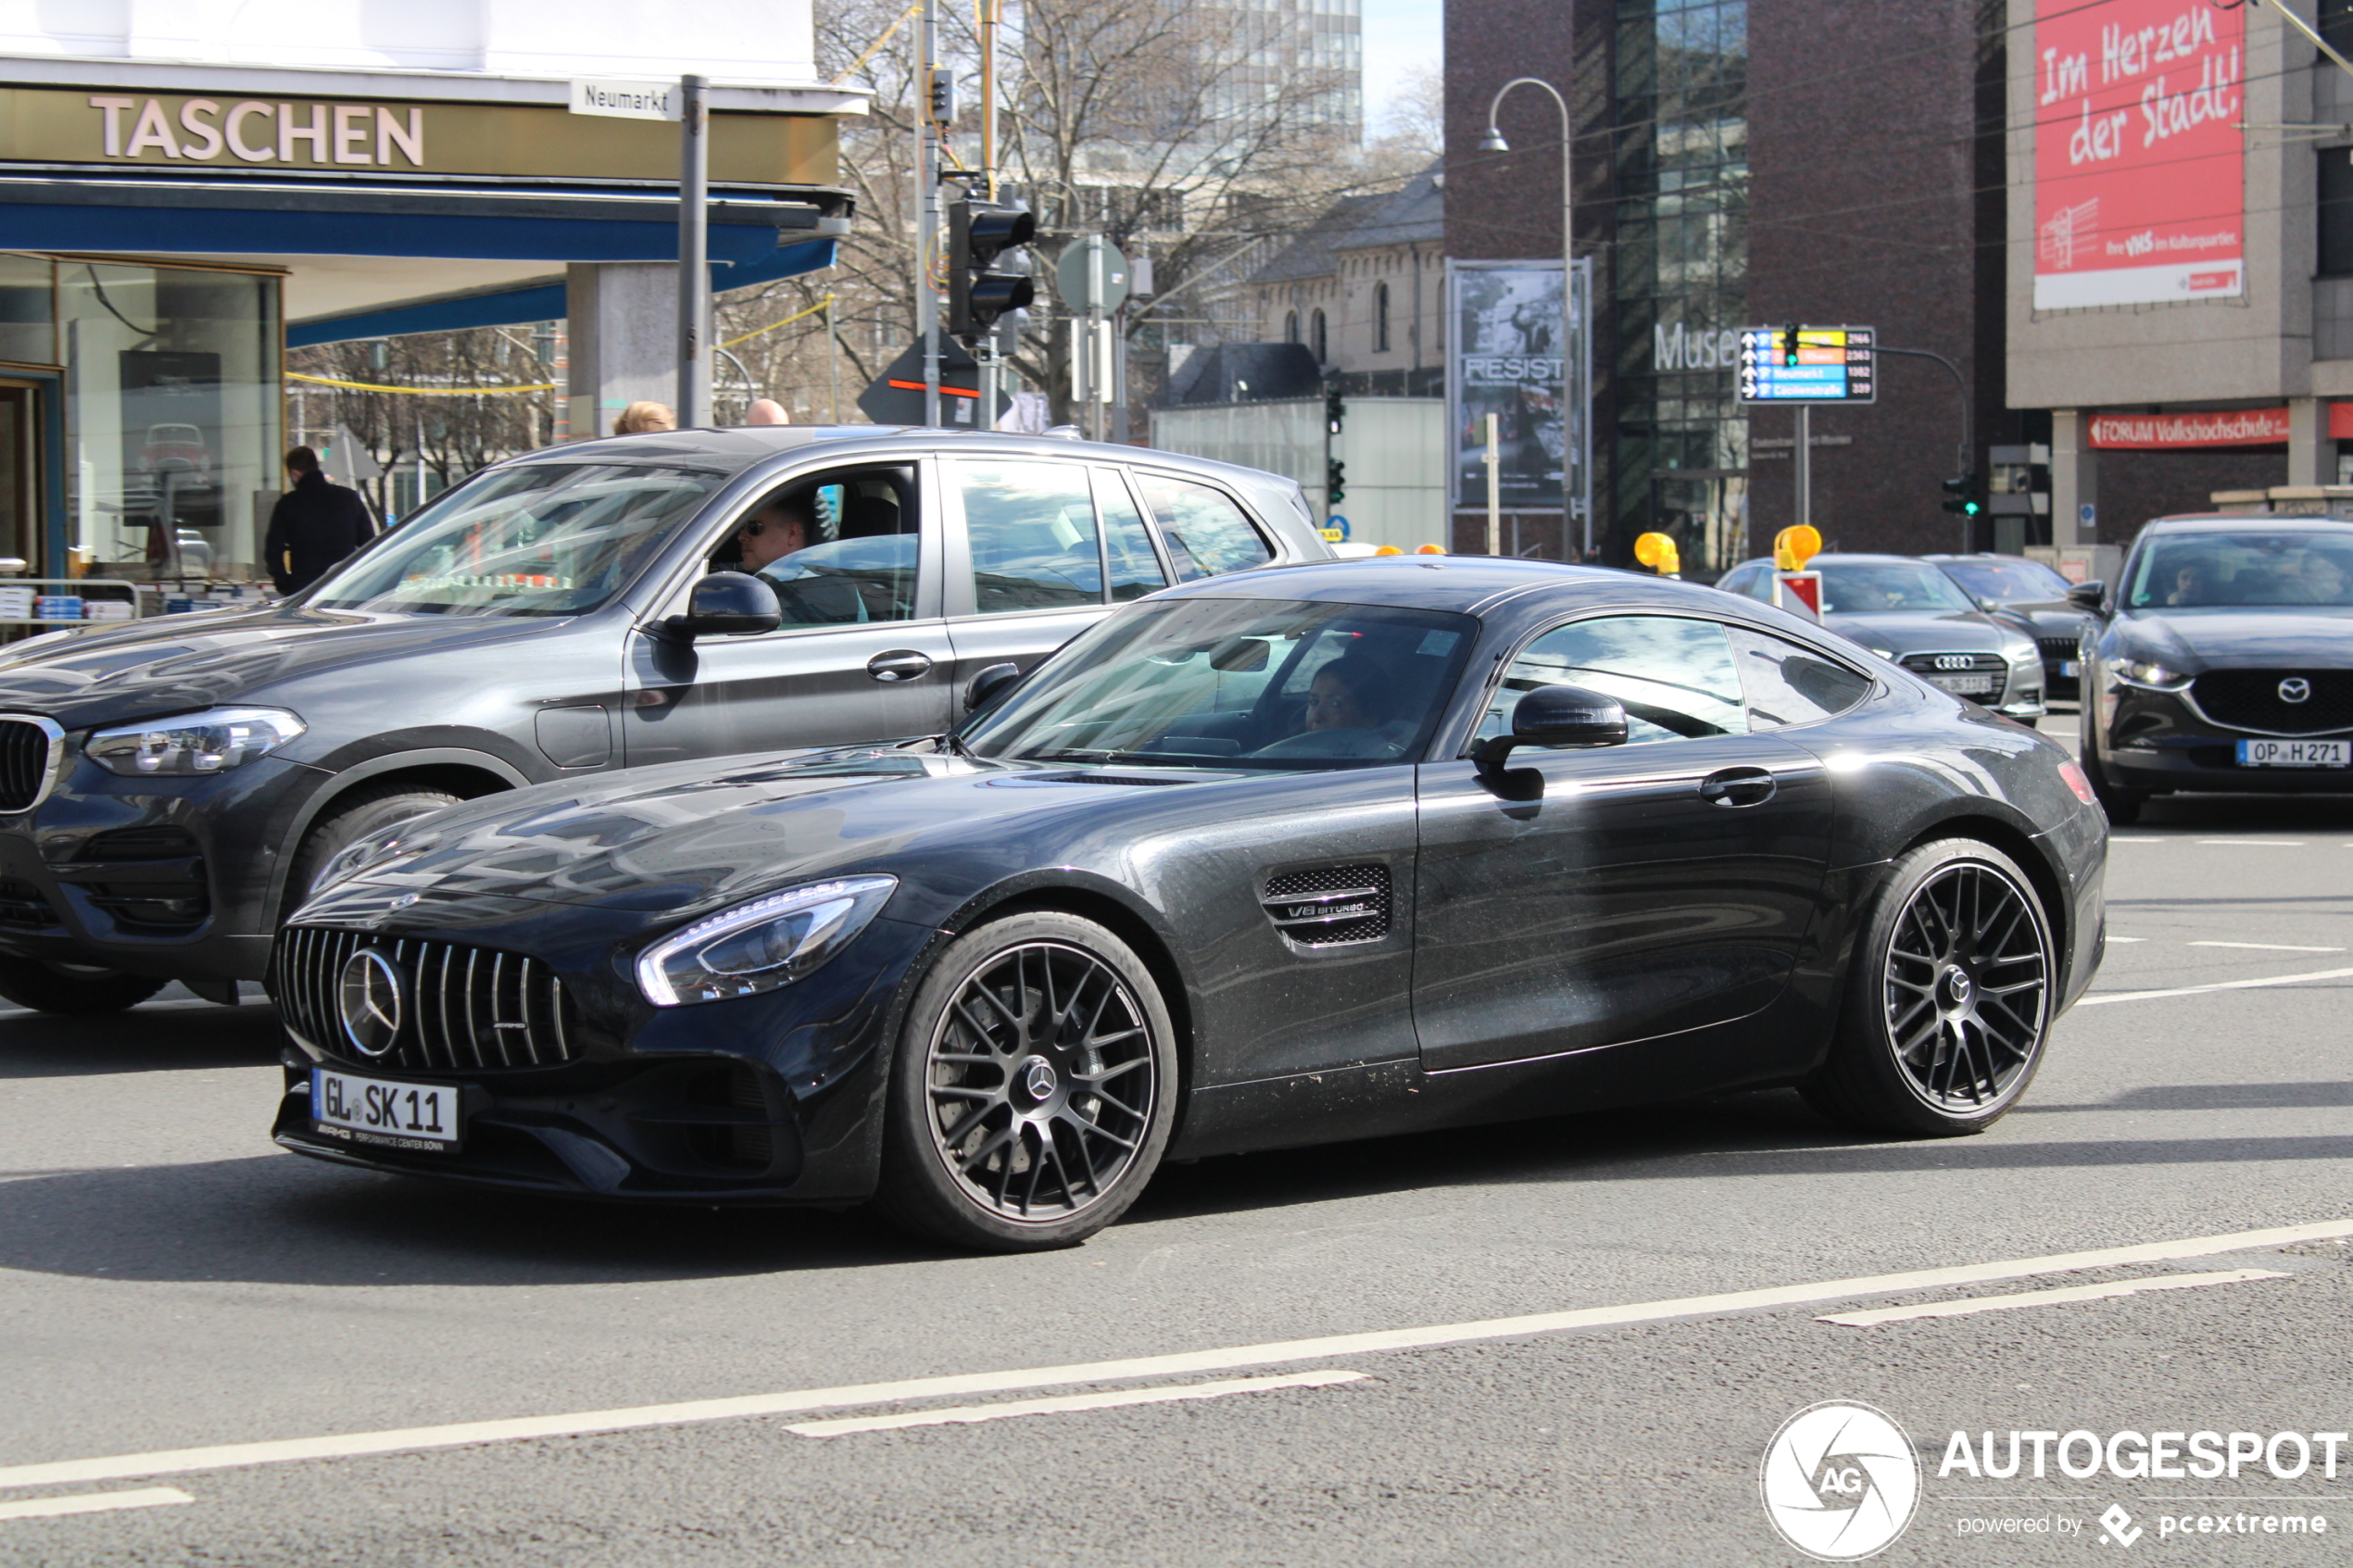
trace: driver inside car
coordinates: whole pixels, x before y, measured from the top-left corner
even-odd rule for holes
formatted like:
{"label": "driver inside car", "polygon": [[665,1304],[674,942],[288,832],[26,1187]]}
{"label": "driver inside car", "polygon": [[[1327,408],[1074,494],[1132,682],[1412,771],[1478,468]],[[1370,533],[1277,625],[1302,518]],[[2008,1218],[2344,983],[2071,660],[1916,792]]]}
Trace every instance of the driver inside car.
{"label": "driver inside car", "polygon": [[777,593],[782,616],[786,623],[833,624],[861,622],[870,619],[856,583],[837,575],[802,575],[785,564],[815,543],[818,531],[810,500],[802,495],[779,495],[769,497],[748,514],[735,537],[743,571],[759,576]]}

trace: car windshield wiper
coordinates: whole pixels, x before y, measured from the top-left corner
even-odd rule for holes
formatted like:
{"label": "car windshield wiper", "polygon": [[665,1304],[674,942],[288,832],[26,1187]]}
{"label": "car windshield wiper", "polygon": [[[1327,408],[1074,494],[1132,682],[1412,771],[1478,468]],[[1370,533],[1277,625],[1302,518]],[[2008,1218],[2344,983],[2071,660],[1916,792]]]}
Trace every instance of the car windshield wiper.
{"label": "car windshield wiper", "polygon": [[1076,762],[1097,765],[1129,764],[1151,766],[1198,767],[1207,762],[1231,760],[1227,759],[1214,759],[1195,754],[1124,751],[1106,749],[1066,749],[1025,754],[1020,760]]}
{"label": "car windshield wiper", "polygon": [[958,732],[949,731],[937,737],[941,748],[954,756],[969,759],[977,759],[978,756]]}

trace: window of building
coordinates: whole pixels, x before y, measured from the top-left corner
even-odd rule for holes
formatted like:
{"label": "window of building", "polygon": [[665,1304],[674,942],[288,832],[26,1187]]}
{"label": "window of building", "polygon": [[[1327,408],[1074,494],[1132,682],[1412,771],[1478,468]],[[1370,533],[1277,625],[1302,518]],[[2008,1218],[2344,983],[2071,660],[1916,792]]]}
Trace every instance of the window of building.
{"label": "window of building", "polygon": [[2319,160],[2319,245],[2318,275],[2322,277],[2353,277],[2353,161],[2343,147],[2323,149],[2315,155]]}
{"label": "window of building", "polygon": [[1376,352],[1387,353],[1390,348],[1390,292],[1388,283],[1384,282],[1376,285],[1374,303],[1374,330]]}
{"label": "window of building", "polygon": [[1326,313],[1319,307],[1313,312],[1311,324],[1312,341],[1310,345],[1315,358],[1318,363],[1327,362],[1328,357],[1327,326]]}
{"label": "window of building", "polygon": [[1291,344],[1301,343],[1300,329],[1300,315],[1295,308],[1286,314],[1283,341]]}

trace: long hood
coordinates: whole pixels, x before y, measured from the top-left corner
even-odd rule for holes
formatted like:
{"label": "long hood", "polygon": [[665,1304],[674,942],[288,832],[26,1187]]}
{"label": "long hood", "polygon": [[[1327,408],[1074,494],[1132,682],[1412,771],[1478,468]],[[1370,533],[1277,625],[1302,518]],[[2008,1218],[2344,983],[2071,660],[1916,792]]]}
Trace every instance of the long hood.
{"label": "long hood", "polygon": [[67,729],[137,720],[258,698],[293,682],[413,654],[499,644],[547,627],[547,621],[489,617],[376,616],[304,609],[271,608],[249,613],[173,616],[39,641],[0,659],[0,710],[46,714]]}
{"label": "long hood", "polygon": [[402,903],[476,904],[488,897],[688,915],[736,902],[792,883],[873,868],[900,872],[1037,834],[1050,859],[1088,834],[1090,815],[1118,816],[1124,809],[1217,775],[1111,773],[977,761],[894,747],[828,751],[633,770],[598,784],[546,784],[441,812],[401,833],[395,854],[321,897],[302,918],[342,921]]}
{"label": "long hood", "polygon": [[2120,619],[2116,629],[2133,655],[2190,671],[2226,668],[2353,669],[2353,608],[2322,607],[2215,608],[2132,611]]}
{"label": "long hood", "polygon": [[2024,635],[2002,627],[1977,611],[1832,613],[1823,617],[1825,625],[1864,645],[1900,654],[1920,651],[2002,651]]}

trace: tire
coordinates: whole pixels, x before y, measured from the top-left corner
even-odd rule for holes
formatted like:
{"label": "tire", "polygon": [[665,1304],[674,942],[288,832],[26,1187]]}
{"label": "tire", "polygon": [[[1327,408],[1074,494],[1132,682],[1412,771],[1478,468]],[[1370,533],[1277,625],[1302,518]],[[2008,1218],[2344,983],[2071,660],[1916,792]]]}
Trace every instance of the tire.
{"label": "tire", "polygon": [[356,842],[418,817],[459,803],[459,796],[410,784],[389,782],[356,789],[335,804],[330,814],[314,823],[302,841],[286,883],[285,911],[289,914],[316,893],[318,881],[333,857]]}
{"label": "tire", "polygon": [[1038,910],[992,921],[948,943],[918,985],[908,1010],[887,1093],[879,1209],[900,1226],[958,1248],[996,1252],[1035,1251],[1077,1245],[1118,1218],[1143,1190],[1157,1166],[1174,1122],[1177,1084],[1175,1031],[1157,983],[1141,960],[1109,929],[1076,916]]}
{"label": "tire", "polygon": [[132,974],[98,966],[88,966],[0,954],[0,997],[35,1010],[56,1014],[87,1016],[115,1013],[143,1003],[170,983],[166,978]]}
{"label": "tire", "polygon": [[1949,838],[1922,846],[1899,858],[1874,900],[1850,968],[1843,1013],[1828,1059],[1800,1092],[1821,1113],[1859,1131],[1913,1136],[1962,1136],[1982,1131],[2006,1114],[2026,1091],[2045,1055],[2057,992],[2057,954],[2049,919],[2032,884],[2014,860],[1988,843]]}

